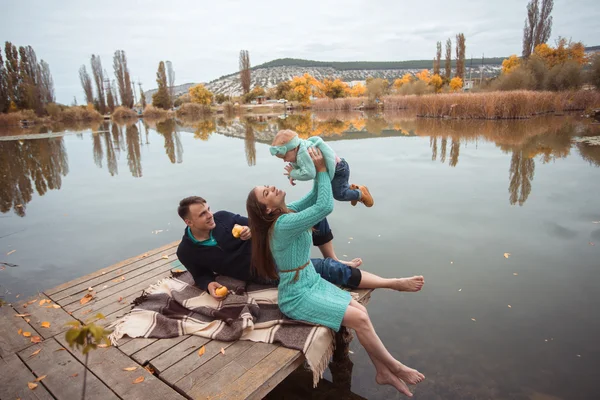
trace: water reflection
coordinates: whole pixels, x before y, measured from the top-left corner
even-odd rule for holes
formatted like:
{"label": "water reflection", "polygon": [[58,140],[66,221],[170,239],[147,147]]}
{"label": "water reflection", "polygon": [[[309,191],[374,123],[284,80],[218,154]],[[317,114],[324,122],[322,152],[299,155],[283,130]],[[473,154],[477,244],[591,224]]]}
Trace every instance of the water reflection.
{"label": "water reflection", "polygon": [[16,214],[22,217],[26,215],[26,206],[32,199],[34,185],[38,195],[42,196],[49,190],[57,190],[61,188],[62,182],[62,177],[69,173],[68,158],[62,138],[47,139],[19,141],[0,141],[0,212],[5,213],[13,209]]}
{"label": "water reflection", "polygon": [[[321,136],[326,140],[346,140],[398,136],[429,136],[431,160],[454,167],[458,166],[462,147],[474,144],[476,148],[480,141],[492,142],[504,153],[511,154],[508,169],[509,204],[523,206],[531,193],[535,172],[536,162],[547,163],[570,156],[571,148],[576,148],[581,156],[592,165],[600,167],[600,128],[585,121],[574,118],[539,118],[521,121],[479,121],[419,119],[399,113],[368,115],[354,111],[354,113],[301,113],[284,116],[247,116],[239,118],[212,118],[188,121],[165,120],[148,122],[144,121],[123,125],[106,121],[91,127],[93,162],[101,169],[105,168],[111,176],[119,175],[119,161],[122,151],[127,151],[127,164],[132,177],[143,177],[141,146],[150,146],[149,131],[153,130],[164,139],[164,152],[172,164],[182,163],[184,150],[181,135],[190,131],[197,140],[206,141],[215,133],[243,139],[247,164],[253,167],[257,162],[256,142],[269,143],[279,129],[293,129],[302,137]],[[32,200],[33,186],[41,197],[49,189],[60,189],[62,177],[68,173],[68,159],[62,137],[31,140],[16,140],[0,141],[0,155],[2,171],[0,193],[1,209],[4,214],[13,208],[17,215],[24,216],[27,203]],[[88,137],[78,132],[77,137],[84,140]],[[140,130],[144,130],[145,142]]]}

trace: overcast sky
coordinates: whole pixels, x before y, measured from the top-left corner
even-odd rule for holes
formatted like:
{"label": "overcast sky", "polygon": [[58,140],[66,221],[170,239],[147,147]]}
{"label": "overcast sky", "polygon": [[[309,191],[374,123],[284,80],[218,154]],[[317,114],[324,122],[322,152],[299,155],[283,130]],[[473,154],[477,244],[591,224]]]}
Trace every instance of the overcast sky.
{"label": "overcast sky", "polygon": [[[478,1],[430,0],[426,2],[393,0],[387,1],[346,0],[342,1],[308,0],[297,2],[255,0],[251,1],[132,1],[2,0],[0,19],[0,39],[4,51],[4,40],[17,45],[32,45],[39,59],[47,60],[53,74],[58,102],[69,104],[75,95],[80,105],[84,96],[79,83],[78,68],[85,63],[88,67],[91,53],[100,55],[105,69],[113,77],[112,56],[118,48],[126,51],[131,74],[136,82],[140,80],[145,90],[156,87],[155,75],[159,60],[171,60],[176,73],[176,84],[208,81],[237,70],[239,49],[249,49],[252,66],[282,57],[300,58],[327,61],[389,61],[434,58],[436,42],[463,32],[466,38],[467,57],[502,56],[520,53],[527,0]],[[582,42],[587,46],[600,45],[600,9],[596,0],[555,0],[551,44],[560,35]]]}

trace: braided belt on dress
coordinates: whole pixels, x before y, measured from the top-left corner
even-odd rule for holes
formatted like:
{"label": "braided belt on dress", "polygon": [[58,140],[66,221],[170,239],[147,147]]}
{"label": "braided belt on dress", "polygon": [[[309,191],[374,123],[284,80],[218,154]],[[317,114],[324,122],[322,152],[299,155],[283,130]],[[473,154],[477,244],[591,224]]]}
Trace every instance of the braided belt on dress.
{"label": "braided belt on dress", "polygon": [[295,275],[292,281],[294,283],[298,281],[299,277],[299,272],[304,269],[304,268],[310,264],[310,260],[301,266],[293,269],[287,270],[279,270],[280,274],[282,272],[287,273],[291,272],[295,272]]}

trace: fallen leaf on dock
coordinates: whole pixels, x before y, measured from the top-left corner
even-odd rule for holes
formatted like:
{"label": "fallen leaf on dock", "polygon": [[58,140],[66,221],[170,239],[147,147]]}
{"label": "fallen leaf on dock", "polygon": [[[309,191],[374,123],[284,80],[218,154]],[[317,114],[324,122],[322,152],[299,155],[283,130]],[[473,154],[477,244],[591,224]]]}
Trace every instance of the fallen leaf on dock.
{"label": "fallen leaf on dock", "polygon": [[46,375],[42,375],[44,376],[41,376],[34,380],[37,382],[41,381],[42,380],[48,376]]}
{"label": "fallen leaf on dock", "polygon": [[100,348],[108,348],[109,346],[108,344],[104,343],[100,344],[98,344],[97,347]]}
{"label": "fallen leaf on dock", "polygon": [[93,309],[89,309],[84,311],[80,314],[82,315],[85,315],[91,312],[92,310]]}
{"label": "fallen leaf on dock", "polygon": [[60,309],[61,307],[61,306],[57,304],[54,304],[53,303],[52,308],[56,309]]}
{"label": "fallen leaf on dock", "polygon": [[220,350],[221,354],[225,355],[225,352],[224,348],[221,348]]}
{"label": "fallen leaf on dock", "polygon": [[75,374],[70,375],[70,377],[77,377],[78,375],[78,373],[73,373]]}
{"label": "fallen leaf on dock", "polygon": [[46,328],[50,328],[50,322],[46,321],[43,321],[41,324],[42,327]]}
{"label": "fallen leaf on dock", "polygon": [[32,382],[28,382],[28,386],[30,390],[35,390],[33,389],[37,388],[38,384]]}
{"label": "fallen leaf on dock", "polygon": [[31,315],[26,313],[24,314],[16,314],[13,316],[18,317],[26,317]]}
{"label": "fallen leaf on dock", "polygon": [[199,349],[198,354],[200,356],[202,356],[205,352],[205,346],[203,346]]}
{"label": "fallen leaf on dock", "polygon": [[105,275],[106,273],[106,271],[104,271],[100,273],[102,274],[100,275]]}
{"label": "fallen leaf on dock", "polygon": [[504,257],[508,259],[511,255],[510,253],[504,253]]}
{"label": "fallen leaf on dock", "polygon": [[11,250],[13,251],[9,251],[8,253],[6,253],[7,256],[12,254],[16,252],[16,250]]}
{"label": "fallen leaf on dock", "polygon": [[20,336],[23,332],[23,330],[21,329],[20,330],[19,328],[18,333]]}
{"label": "fallen leaf on dock", "polygon": [[88,287],[87,291],[88,290],[89,291],[93,291],[93,288],[92,287]]}
{"label": "fallen leaf on dock", "polygon": [[41,306],[45,304],[46,303],[50,303],[50,300],[46,299],[43,299],[39,301],[39,306]]}
{"label": "fallen leaf on dock", "polygon": [[23,336],[26,337],[31,337],[31,332],[25,331],[24,333],[23,331]]}
{"label": "fallen leaf on dock", "polygon": [[60,351],[66,351],[66,349],[64,348],[60,348],[56,350],[55,351],[55,352]]}
{"label": "fallen leaf on dock", "polygon": [[42,338],[39,336],[35,336],[31,337],[31,342],[34,343],[38,343],[42,342]]}
{"label": "fallen leaf on dock", "polygon": [[162,255],[162,259],[167,259],[170,257],[167,255]]}
{"label": "fallen leaf on dock", "polygon": [[113,280],[113,282],[120,282],[126,279],[125,278],[124,276],[120,276],[122,277]]}
{"label": "fallen leaf on dock", "polygon": [[41,351],[41,349],[39,349],[37,350],[30,355],[30,357],[32,357],[40,353]]}
{"label": "fallen leaf on dock", "polygon": [[39,300],[35,299],[33,300],[32,300],[26,303],[27,304],[32,304],[38,301]]}
{"label": "fallen leaf on dock", "polygon": [[143,368],[146,369],[150,374],[154,374],[155,372],[155,370],[148,365]]}
{"label": "fallen leaf on dock", "polygon": [[130,372],[135,370],[139,367],[134,367],[136,366],[132,367],[123,368],[124,371],[126,371]]}
{"label": "fallen leaf on dock", "polygon": [[141,258],[144,258],[150,256],[148,255],[150,254],[146,253],[142,255],[141,254]]}
{"label": "fallen leaf on dock", "polygon": [[133,384],[137,384],[143,382],[145,378],[142,376],[139,377],[133,381]]}
{"label": "fallen leaf on dock", "polygon": [[29,323],[30,321],[30,319],[28,318],[24,318],[25,322]]}
{"label": "fallen leaf on dock", "polygon": [[93,294],[89,293],[87,293],[84,297],[80,299],[80,304],[84,305],[93,299]]}

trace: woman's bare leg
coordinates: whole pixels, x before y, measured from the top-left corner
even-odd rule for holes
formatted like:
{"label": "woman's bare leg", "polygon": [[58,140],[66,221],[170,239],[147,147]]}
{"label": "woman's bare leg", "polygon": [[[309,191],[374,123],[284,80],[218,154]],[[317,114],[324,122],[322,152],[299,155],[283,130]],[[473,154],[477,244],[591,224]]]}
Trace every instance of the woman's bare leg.
{"label": "woman's bare leg", "polygon": [[425,282],[423,276],[415,276],[408,278],[383,278],[377,275],[361,270],[362,278],[358,288],[372,289],[385,288],[406,292],[416,292],[421,290]]}
{"label": "woman's bare leg", "polygon": [[330,241],[326,243],[319,246],[318,247],[324,258],[330,258],[340,262],[351,267],[358,268],[362,263],[362,259],[358,258],[348,261],[339,260],[334,250],[333,242]]}
{"label": "woman's bare leg", "polygon": [[[360,343],[365,349],[374,363],[377,373],[381,380],[393,384],[389,377],[390,373],[406,383],[412,384],[416,384],[422,381],[426,377],[416,370],[406,366],[392,356],[387,350],[376,333],[367,313],[362,310],[363,306],[352,300],[350,305],[347,309],[342,322],[342,325],[355,330]],[[401,391],[398,387],[395,381],[397,389]]]}

